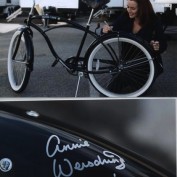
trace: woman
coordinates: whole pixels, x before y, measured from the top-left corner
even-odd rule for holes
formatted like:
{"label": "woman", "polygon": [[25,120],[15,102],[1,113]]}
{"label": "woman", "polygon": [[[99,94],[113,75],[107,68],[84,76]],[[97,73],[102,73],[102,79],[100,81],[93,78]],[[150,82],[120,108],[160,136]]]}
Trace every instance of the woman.
{"label": "woman", "polygon": [[124,31],[130,33],[132,33],[142,38],[148,42],[150,43],[156,54],[156,61],[155,63],[157,71],[156,75],[158,75],[163,72],[162,62],[160,54],[166,50],[167,46],[167,44],[166,39],[164,35],[162,26],[155,13],[152,6],[151,2],[148,0],[128,0],[127,3],[127,8],[126,12],[119,16],[116,20],[111,26],[107,25],[104,26],[102,31],[103,33],[107,33],[111,31]]}

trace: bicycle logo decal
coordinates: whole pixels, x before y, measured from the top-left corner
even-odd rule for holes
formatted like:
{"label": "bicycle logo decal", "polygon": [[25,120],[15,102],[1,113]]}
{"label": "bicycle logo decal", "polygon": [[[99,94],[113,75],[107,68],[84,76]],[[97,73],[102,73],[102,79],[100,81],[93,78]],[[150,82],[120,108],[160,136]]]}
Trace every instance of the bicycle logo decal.
{"label": "bicycle logo decal", "polygon": [[11,160],[7,158],[4,158],[0,160],[0,170],[4,172],[9,172],[12,168],[12,161]]}

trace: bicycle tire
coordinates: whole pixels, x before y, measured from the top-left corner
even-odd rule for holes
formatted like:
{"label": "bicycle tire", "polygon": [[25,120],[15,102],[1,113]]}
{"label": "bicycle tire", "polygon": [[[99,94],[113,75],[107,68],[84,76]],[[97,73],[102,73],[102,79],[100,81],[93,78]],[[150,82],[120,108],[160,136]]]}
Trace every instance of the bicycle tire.
{"label": "bicycle tire", "polygon": [[141,95],[146,92],[153,82],[155,69],[152,55],[143,42],[141,44],[140,40],[132,36],[118,34],[120,35],[116,35],[114,34],[99,40],[93,45],[90,53],[88,59],[87,67],[89,80],[96,89],[101,93],[106,96],[111,97],[137,97]]}
{"label": "bicycle tire", "polygon": [[31,36],[27,33],[23,33],[21,37],[19,46],[17,50],[14,60],[13,57],[17,43],[17,42],[20,36],[21,32],[22,31],[18,30],[13,34],[9,47],[8,56],[8,62],[7,67],[8,65],[8,77],[10,85],[12,89],[12,90],[18,93],[23,91],[26,87],[29,81],[31,71],[30,67],[33,63],[34,54],[34,50],[32,41]]}

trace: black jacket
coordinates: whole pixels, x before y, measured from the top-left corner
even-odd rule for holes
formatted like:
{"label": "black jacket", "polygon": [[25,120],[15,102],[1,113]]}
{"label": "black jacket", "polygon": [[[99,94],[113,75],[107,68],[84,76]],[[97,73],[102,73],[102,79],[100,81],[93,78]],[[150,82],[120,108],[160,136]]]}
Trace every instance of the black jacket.
{"label": "black jacket", "polygon": [[[157,18],[155,18],[154,23],[151,25],[149,25],[142,27],[140,31],[135,34],[140,37],[149,43],[150,43],[151,40],[155,40],[159,41],[160,45],[159,53],[161,53],[165,51],[167,47],[167,41],[163,31],[163,29],[159,19]],[[125,13],[121,15],[113,22],[112,27],[113,25],[113,31],[124,31],[130,33],[132,33],[133,25],[133,20],[135,19],[130,19],[126,13]]]}

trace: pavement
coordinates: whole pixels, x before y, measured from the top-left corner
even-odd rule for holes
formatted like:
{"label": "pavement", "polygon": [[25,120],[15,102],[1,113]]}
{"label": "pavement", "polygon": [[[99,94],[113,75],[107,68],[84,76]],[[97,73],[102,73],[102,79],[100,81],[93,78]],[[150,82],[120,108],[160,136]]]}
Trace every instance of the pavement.
{"label": "pavement", "polygon": [[11,31],[15,30],[21,26],[20,24],[10,24],[4,23],[0,23],[0,33],[7,33]]}

